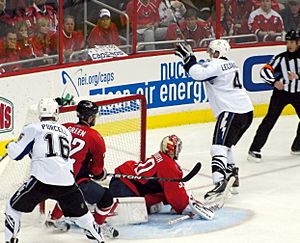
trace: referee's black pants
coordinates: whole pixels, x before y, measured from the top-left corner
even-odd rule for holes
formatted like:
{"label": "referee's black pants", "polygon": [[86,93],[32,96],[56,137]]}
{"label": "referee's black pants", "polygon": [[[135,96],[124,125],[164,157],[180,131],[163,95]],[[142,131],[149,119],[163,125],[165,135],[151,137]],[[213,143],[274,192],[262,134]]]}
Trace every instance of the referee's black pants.
{"label": "referee's black pants", "polygon": [[[282,90],[278,90],[274,88],[271,98],[267,114],[262,121],[257,130],[253,141],[250,147],[249,151],[256,151],[260,152],[262,148],[266,142],[269,134],[279,117],[284,107],[290,104],[293,106],[300,120],[300,92],[296,93],[290,93]],[[300,121],[298,124],[297,133],[295,138],[291,147],[292,150],[300,151]]]}

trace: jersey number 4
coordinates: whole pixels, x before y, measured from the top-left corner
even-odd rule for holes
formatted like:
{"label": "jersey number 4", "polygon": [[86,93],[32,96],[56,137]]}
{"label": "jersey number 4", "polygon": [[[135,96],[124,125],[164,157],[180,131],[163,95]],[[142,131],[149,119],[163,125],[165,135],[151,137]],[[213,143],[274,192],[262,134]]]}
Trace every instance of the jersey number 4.
{"label": "jersey number 4", "polygon": [[235,76],[233,80],[233,87],[235,88],[242,89],[242,85],[239,79],[239,73],[237,72],[235,72]]}

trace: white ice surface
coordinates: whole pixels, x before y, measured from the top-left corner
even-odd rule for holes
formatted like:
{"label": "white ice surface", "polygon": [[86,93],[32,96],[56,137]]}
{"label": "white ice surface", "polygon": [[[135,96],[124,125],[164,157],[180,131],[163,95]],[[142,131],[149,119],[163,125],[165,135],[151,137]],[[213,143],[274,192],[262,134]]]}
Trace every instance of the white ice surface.
{"label": "white ice surface", "polygon": [[[240,168],[240,183],[239,194],[230,198],[226,203],[225,208],[237,208],[253,212],[248,220],[229,228],[188,236],[157,239],[157,235],[153,239],[143,240],[139,239],[135,240],[122,239],[112,240],[107,240],[108,242],[125,243],[133,242],[138,243],[156,243],[165,242],[180,243],[184,242],[189,243],[197,242],[208,243],[251,243],[300,243],[300,156],[290,155],[290,147],[295,135],[299,119],[295,116],[282,116],[278,121],[270,135],[266,145],[263,149],[263,161],[259,163],[247,161],[247,152],[261,119],[255,119],[251,126],[234,150],[236,163]],[[205,192],[212,187],[210,168],[210,146],[214,127],[214,123],[201,124],[173,127],[164,129],[148,130],[147,135],[147,156],[157,151],[162,137],[169,134],[177,134],[183,141],[183,150],[180,156],[180,162],[185,169],[190,169],[198,161],[202,162],[202,171],[185,185],[188,191],[193,193],[201,200]],[[22,227],[19,235],[20,243],[55,243],[70,242],[74,243],[93,242],[86,239],[84,235],[73,233],[56,234],[46,231],[42,225],[36,222],[34,227]],[[1,237],[4,238],[2,225]],[[224,214],[229,220],[231,216]]]}

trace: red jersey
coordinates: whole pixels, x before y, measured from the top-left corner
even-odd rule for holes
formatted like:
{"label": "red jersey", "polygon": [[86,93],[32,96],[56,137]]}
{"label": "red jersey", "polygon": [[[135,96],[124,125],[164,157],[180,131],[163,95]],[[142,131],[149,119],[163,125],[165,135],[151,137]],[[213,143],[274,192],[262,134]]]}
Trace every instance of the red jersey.
{"label": "red jersey", "polygon": [[[136,12],[138,16],[138,20],[137,21],[138,25],[144,25],[158,23],[160,22],[160,17],[158,9],[159,7],[160,1],[154,0],[149,0],[149,3],[145,5],[140,1],[138,1],[137,6],[137,10]],[[133,5],[133,1],[131,1],[127,4],[126,11],[128,15],[131,23],[133,22],[135,11]]]}
{"label": "red jersey", "polygon": [[84,179],[89,179],[89,174],[97,176],[101,175],[104,167],[104,158],[106,150],[105,142],[100,134],[95,130],[91,128],[87,125],[82,123],[65,123],[64,126],[68,128],[71,133],[73,138],[72,140],[70,156],[74,161],[73,167],[75,179],[78,184]]}
{"label": "red jersey", "polygon": [[[180,29],[182,33],[185,37],[187,39],[191,39],[195,40],[197,48],[199,45],[199,43],[201,39],[207,38],[211,36],[211,32],[208,29],[205,23],[200,21],[197,21],[197,27],[193,30],[189,30],[187,27],[186,22],[184,22],[180,23]],[[167,30],[166,39],[167,40],[183,39],[178,29],[177,25],[173,23],[174,24],[170,24]]]}
{"label": "red jersey", "polygon": [[[78,51],[84,48],[84,41],[83,34],[80,32],[78,32],[74,31],[71,35],[72,36],[67,36],[63,30],[63,50],[67,50]],[[53,53],[57,53],[58,51],[58,49],[59,33],[57,32],[51,36],[50,39],[51,50]]]}
{"label": "red jersey", "polygon": [[44,10],[41,10],[37,5],[33,4],[33,6],[30,6],[26,11],[26,15],[28,19],[27,23],[30,29],[30,30],[34,30],[35,24],[36,26],[37,19],[42,18],[46,18],[49,22],[50,27],[49,25],[51,31],[54,32],[57,30],[56,28],[58,24],[57,15],[56,17],[56,12],[52,6],[48,5],[44,5]]}
{"label": "red jersey", "polygon": [[272,10],[267,14],[260,8],[251,13],[249,19],[248,23],[249,25],[249,29],[254,33],[256,33],[261,30],[262,31],[273,31],[277,33],[281,33],[283,30],[283,22],[281,17],[276,11]]}
{"label": "red jersey", "polygon": [[97,24],[92,30],[89,36],[87,42],[88,40],[89,47],[93,47],[96,45],[107,45],[111,44],[120,45],[120,41],[119,34],[118,30],[116,26],[112,21],[108,29],[105,29],[103,28]]}
{"label": "red jersey", "polygon": [[[122,181],[138,196],[144,196],[148,207],[156,203],[160,202],[164,202],[170,204],[177,213],[181,213],[188,206],[189,198],[184,187],[184,183],[175,182],[171,182],[151,180],[132,180],[121,178]],[[124,174],[144,176],[153,176],[169,178],[182,178],[183,174],[179,166],[175,161],[165,154],[161,152],[158,152],[147,159],[143,162],[128,161],[124,163],[115,169],[115,174]]]}

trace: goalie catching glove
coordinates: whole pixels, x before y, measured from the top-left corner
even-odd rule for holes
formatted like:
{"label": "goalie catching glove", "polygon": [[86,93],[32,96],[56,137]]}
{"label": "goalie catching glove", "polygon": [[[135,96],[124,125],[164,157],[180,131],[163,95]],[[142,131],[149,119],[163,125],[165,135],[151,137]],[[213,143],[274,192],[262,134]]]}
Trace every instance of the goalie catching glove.
{"label": "goalie catching glove", "polygon": [[175,51],[175,55],[176,55],[183,59],[184,65],[184,69],[188,72],[191,66],[192,66],[197,63],[196,60],[196,58],[190,45],[181,43],[179,43],[176,47]]}
{"label": "goalie catching glove", "polygon": [[196,200],[193,196],[190,196],[189,201],[189,205],[186,207],[182,213],[183,214],[191,215],[189,216],[194,219],[199,219],[212,220],[214,217],[214,211],[208,208],[201,203],[201,202]]}

